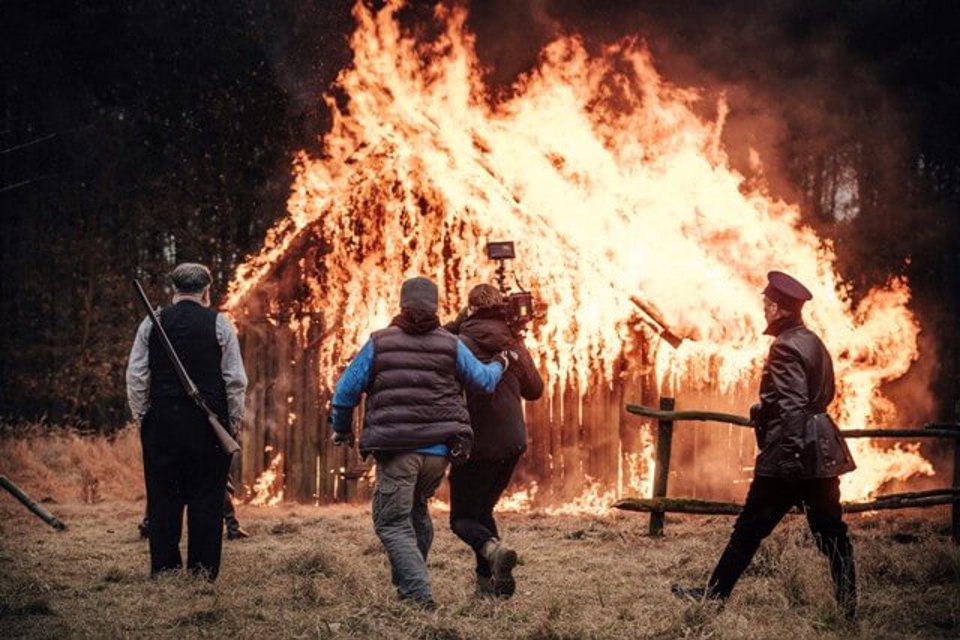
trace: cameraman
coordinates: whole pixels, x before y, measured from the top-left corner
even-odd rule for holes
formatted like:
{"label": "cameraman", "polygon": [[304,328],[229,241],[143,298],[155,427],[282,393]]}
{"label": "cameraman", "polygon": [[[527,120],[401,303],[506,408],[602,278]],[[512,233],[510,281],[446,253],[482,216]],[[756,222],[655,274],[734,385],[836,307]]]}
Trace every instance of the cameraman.
{"label": "cameraman", "polygon": [[470,546],[476,554],[477,591],[478,595],[512,596],[516,589],[512,571],[517,562],[517,553],[500,540],[492,510],[508,485],[519,458],[528,446],[521,398],[531,401],[539,399],[543,391],[543,381],[521,338],[515,336],[507,322],[503,295],[496,287],[480,283],[470,291],[468,298],[469,307],[453,322],[446,325],[483,362],[490,362],[503,352],[510,353],[511,363],[492,396],[467,390],[467,402],[474,439],[472,454],[466,463],[452,467],[450,474],[451,504],[450,522],[453,532]]}

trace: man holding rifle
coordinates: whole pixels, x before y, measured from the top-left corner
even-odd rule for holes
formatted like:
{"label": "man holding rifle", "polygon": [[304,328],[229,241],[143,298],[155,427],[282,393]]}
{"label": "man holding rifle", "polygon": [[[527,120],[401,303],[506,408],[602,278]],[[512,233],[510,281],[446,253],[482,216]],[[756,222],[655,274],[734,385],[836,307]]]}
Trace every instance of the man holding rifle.
{"label": "man holding rifle", "polygon": [[[240,426],[247,382],[235,329],[225,316],[209,308],[212,278],[208,267],[193,263],[179,264],[170,275],[174,289],[173,304],[157,314],[162,333],[148,316],[140,325],[131,351],[126,375],[128,399],[133,416],[140,421],[146,485],[152,575],[183,566],[179,548],[184,508],[186,508],[189,535],[187,566],[192,572],[205,574],[212,581],[218,574],[221,554],[224,498],[231,457],[235,444],[227,434],[217,434],[216,427],[225,426],[235,435]],[[163,336],[167,337],[176,357],[171,357]]]}

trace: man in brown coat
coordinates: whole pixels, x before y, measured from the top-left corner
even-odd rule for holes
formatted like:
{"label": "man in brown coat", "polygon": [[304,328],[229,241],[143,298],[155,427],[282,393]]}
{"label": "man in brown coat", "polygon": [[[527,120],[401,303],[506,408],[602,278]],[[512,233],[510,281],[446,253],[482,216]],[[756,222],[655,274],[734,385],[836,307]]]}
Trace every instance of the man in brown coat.
{"label": "man in brown coat", "polygon": [[803,325],[800,308],[813,297],[807,288],[787,274],[771,270],[764,294],[764,312],[768,326],[765,333],[775,337],[762,373],[759,403],[751,407],[751,418],[755,427],[759,450],[753,478],[744,507],[735,524],[732,536],[705,588],[689,588],[674,584],[673,592],[680,597],[726,600],[762,542],[792,507],[797,506],[804,512],[819,549],[828,557],[838,603],[848,618],[855,618],[857,604],[854,559],[840,503],[839,476],[856,468],[849,450],[826,410],[835,396],[835,381],[831,357],[819,337]]}

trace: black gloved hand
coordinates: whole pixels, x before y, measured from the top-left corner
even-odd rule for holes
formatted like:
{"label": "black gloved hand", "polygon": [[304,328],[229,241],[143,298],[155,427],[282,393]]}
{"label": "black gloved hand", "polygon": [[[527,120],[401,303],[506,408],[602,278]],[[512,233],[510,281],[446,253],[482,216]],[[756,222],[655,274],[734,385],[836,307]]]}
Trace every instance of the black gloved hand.
{"label": "black gloved hand", "polygon": [[340,432],[334,431],[332,435],[332,441],[335,446],[347,445],[349,447],[353,447],[355,439],[353,431],[345,432]]}
{"label": "black gloved hand", "polygon": [[455,436],[446,442],[449,451],[448,456],[454,466],[458,466],[466,462],[469,458],[472,446],[472,440],[461,436]]}
{"label": "black gloved hand", "polygon": [[756,403],[750,406],[749,412],[749,416],[751,423],[757,427],[762,407],[762,403]]}

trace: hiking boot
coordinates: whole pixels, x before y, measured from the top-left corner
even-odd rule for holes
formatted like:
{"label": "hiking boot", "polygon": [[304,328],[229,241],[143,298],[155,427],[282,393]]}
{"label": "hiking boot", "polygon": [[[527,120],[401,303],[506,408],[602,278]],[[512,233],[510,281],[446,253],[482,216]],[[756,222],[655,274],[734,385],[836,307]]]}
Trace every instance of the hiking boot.
{"label": "hiking boot", "polygon": [[495,596],[496,594],[493,580],[491,576],[482,576],[478,574],[476,577],[476,586],[475,593],[477,596],[484,597]]}
{"label": "hiking boot", "polygon": [[246,538],[250,537],[250,534],[240,527],[239,526],[235,528],[228,529],[227,534],[227,540],[234,540]]}
{"label": "hiking boot", "polygon": [[518,562],[517,553],[502,542],[496,538],[492,538],[484,544],[482,554],[490,565],[494,596],[509,598],[515,593],[516,584],[511,572]]}

